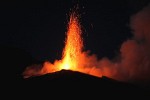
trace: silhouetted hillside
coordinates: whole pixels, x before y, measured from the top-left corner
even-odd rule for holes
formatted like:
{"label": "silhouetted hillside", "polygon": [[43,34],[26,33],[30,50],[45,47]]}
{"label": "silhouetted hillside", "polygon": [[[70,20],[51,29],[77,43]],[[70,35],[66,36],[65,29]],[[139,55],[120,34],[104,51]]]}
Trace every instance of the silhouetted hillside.
{"label": "silhouetted hillside", "polygon": [[[43,76],[30,77],[30,78],[24,80],[24,87],[28,87],[24,89],[26,89],[32,91],[32,93],[38,94],[41,90],[42,92],[43,93],[39,95],[46,95],[50,93],[51,95],[51,93],[55,95],[55,91],[57,95],[58,94],[61,94],[66,95],[71,93],[71,95],[75,95],[82,94],[86,96],[84,97],[95,96],[92,98],[102,97],[106,95],[109,96],[113,95],[115,97],[124,96],[125,98],[128,97],[134,97],[132,98],[141,97],[146,97],[146,94],[148,97],[148,92],[145,90],[137,86],[127,83],[121,82],[108,78],[104,76],[101,78],[93,76],[79,72],[75,71],[67,70],[63,70],[56,72],[43,75]],[[45,92],[48,91],[50,92]],[[39,92],[37,92],[38,90]]]}
{"label": "silhouetted hillside", "polygon": [[1,46],[1,72],[2,76],[1,83],[3,83],[1,86],[3,87],[2,92],[3,90],[2,96],[3,94],[7,95],[5,94],[9,95],[4,98],[10,97],[8,96],[13,94],[12,100],[13,99],[23,99],[21,98],[27,99],[34,98],[34,100],[37,99],[41,98],[41,100],[47,99],[67,99],[65,98],[72,99],[79,99],[83,98],[83,99],[87,98],[94,99],[105,99],[111,97],[112,99],[117,98],[121,99],[124,98],[129,99],[133,98],[133,99],[141,97],[146,99],[148,95],[149,96],[148,92],[150,92],[144,89],[134,85],[127,83],[121,82],[108,78],[104,76],[101,78],[82,73],[80,72],[68,70],[62,70],[57,72],[46,74],[42,76],[31,77],[24,80],[21,74],[27,66],[32,64],[36,62],[37,63],[32,57],[31,55],[23,50],[17,48]]}

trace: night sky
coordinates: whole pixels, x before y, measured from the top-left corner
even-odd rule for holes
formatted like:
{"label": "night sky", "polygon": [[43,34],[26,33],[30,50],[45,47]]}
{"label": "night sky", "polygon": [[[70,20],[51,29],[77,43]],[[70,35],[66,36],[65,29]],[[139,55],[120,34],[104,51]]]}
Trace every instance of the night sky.
{"label": "night sky", "polygon": [[148,4],[149,0],[117,0],[119,1],[113,0],[46,0],[48,1],[41,0],[43,1],[29,2],[25,1],[25,2],[14,1],[8,2],[10,1],[1,2],[0,19],[1,28],[0,33],[0,45],[3,46],[14,47],[22,49],[30,53],[35,59],[42,60],[48,60],[53,61],[56,59],[60,59],[64,45],[66,30],[67,32],[67,25],[69,18],[69,13],[72,8],[78,4],[79,8],[80,19],[83,31],[84,47],[85,50],[90,50],[92,54],[97,54],[98,58],[107,57],[111,59],[116,56],[119,52],[120,47],[123,42],[128,39],[132,38],[132,31],[130,28],[130,20],[131,16],[135,14]]}

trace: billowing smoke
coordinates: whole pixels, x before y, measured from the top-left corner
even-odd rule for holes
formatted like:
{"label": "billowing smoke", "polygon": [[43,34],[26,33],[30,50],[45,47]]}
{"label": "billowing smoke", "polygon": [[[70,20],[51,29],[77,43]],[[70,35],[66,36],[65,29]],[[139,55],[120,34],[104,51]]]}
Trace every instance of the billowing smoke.
{"label": "billowing smoke", "polygon": [[[144,8],[139,12],[131,17],[131,21],[130,24],[131,28],[133,31],[134,36],[133,38],[126,41],[121,45],[120,54],[120,58],[118,61],[114,62],[110,61],[106,59],[100,61],[100,68],[101,66],[103,70],[102,71],[103,75],[109,76],[109,74],[111,75],[110,77],[121,80],[125,81],[134,82],[146,82],[150,81],[150,3],[148,6]],[[109,73],[105,73],[105,70],[108,70],[111,72]],[[107,67],[109,68],[104,68]],[[102,63],[102,67],[101,65]]]}
{"label": "billowing smoke", "polygon": [[[116,59],[113,61],[108,60],[110,59],[104,58],[100,60],[97,60],[96,56],[91,56],[86,58],[95,59],[95,63],[93,60],[90,62],[94,63],[97,68],[100,69],[102,75],[110,77],[114,79],[136,83],[140,84],[142,83],[146,83],[150,82],[150,3],[148,6],[144,8],[139,12],[131,17],[130,26],[133,32],[132,32],[134,35],[132,39],[129,39],[122,43],[120,50],[120,55],[118,55],[117,59]],[[91,65],[90,63],[89,66]],[[93,58],[90,58],[91,57]]]}
{"label": "billowing smoke", "polygon": [[[129,39],[122,43],[120,50],[120,54],[116,57],[114,58],[118,58],[112,61],[107,58],[98,59],[95,54],[91,55],[87,50],[86,52],[82,52],[79,58],[81,58],[81,60],[79,60],[79,65],[81,66],[75,70],[83,72],[93,75],[102,77],[100,76],[106,76],[115,79],[119,80],[124,81],[135,83],[146,83],[150,81],[150,5],[148,5],[148,6],[144,8],[139,12],[131,17],[131,20],[130,25],[134,35],[132,39]],[[55,67],[61,63],[61,61],[55,61],[54,64],[50,63],[51,62],[46,62],[42,65],[33,65],[32,67],[28,67],[23,74],[27,77],[37,75],[41,75],[47,73],[56,71]]]}

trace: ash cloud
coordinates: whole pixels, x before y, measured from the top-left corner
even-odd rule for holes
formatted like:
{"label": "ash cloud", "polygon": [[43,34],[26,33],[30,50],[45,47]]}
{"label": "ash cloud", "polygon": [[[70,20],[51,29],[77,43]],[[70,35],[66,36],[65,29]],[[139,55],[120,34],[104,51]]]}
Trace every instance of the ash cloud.
{"label": "ash cloud", "polygon": [[[121,44],[120,52],[119,56],[115,57],[118,58],[113,60],[113,61],[106,58],[98,59],[95,54],[91,55],[90,55],[89,51],[85,52],[82,52],[80,56],[81,60],[79,60],[79,66],[82,66],[79,71],[87,73],[93,75],[101,77],[102,75],[105,76],[118,80],[123,81],[140,84],[147,83],[145,84],[150,83],[150,3],[148,6],[144,8],[140,11],[131,17],[130,26],[134,35],[132,38],[125,41],[124,41],[122,45]],[[38,65],[34,65],[27,68],[23,74],[28,77],[33,76],[42,75],[47,73],[56,71],[56,69],[55,68],[62,62],[60,61],[55,61],[54,64],[50,63],[51,62],[46,62],[42,65],[39,68]]]}
{"label": "ash cloud", "polygon": [[[115,79],[121,80],[124,81],[142,83],[146,83],[150,81],[150,3],[148,6],[144,8],[139,12],[131,17],[130,26],[133,32],[134,36],[132,39],[129,39],[122,44],[120,50],[119,60],[115,62],[109,61],[108,59],[104,59],[98,62],[103,65],[100,65],[99,67],[104,70],[102,70],[103,75],[109,76]],[[109,71],[105,71],[106,68]],[[108,65],[108,69],[107,67]],[[106,72],[108,73],[105,73]]]}

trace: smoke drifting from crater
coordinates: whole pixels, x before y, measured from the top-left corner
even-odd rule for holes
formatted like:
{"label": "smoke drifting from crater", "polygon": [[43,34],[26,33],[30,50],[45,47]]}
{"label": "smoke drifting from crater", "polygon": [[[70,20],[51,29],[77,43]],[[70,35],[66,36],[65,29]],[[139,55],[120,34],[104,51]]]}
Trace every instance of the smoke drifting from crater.
{"label": "smoke drifting from crater", "polygon": [[99,63],[104,63],[104,66],[99,65],[101,66],[100,67],[104,68],[104,71],[102,71],[103,75],[110,76],[106,73],[105,72],[105,66],[108,66],[108,68],[111,74],[110,75],[112,78],[125,81],[136,82],[146,82],[150,81],[150,3],[148,6],[144,8],[139,12],[131,17],[130,26],[132,30],[133,35],[134,35],[132,39],[129,39],[122,44],[120,50],[120,59],[116,62],[112,62],[108,60],[105,59],[100,61]]}
{"label": "smoke drifting from crater", "polygon": [[[81,67],[76,69],[78,71],[84,72],[89,74],[101,77],[102,76],[106,76],[115,79],[123,81],[141,83],[146,83],[150,81],[150,3],[148,6],[144,8],[136,14],[131,17],[130,24],[131,29],[134,36],[130,39],[127,40],[122,43],[120,50],[120,54],[115,57],[116,59],[112,61],[107,58],[98,59],[95,54],[89,54],[89,51],[85,51],[81,52],[80,57],[78,58],[82,59],[78,62]],[[49,62],[46,62],[38,68],[38,65],[35,65],[28,67],[27,68],[23,74],[26,77],[34,76],[39,75],[45,74],[47,73],[54,72],[56,67],[62,61],[56,60],[53,64]]]}

